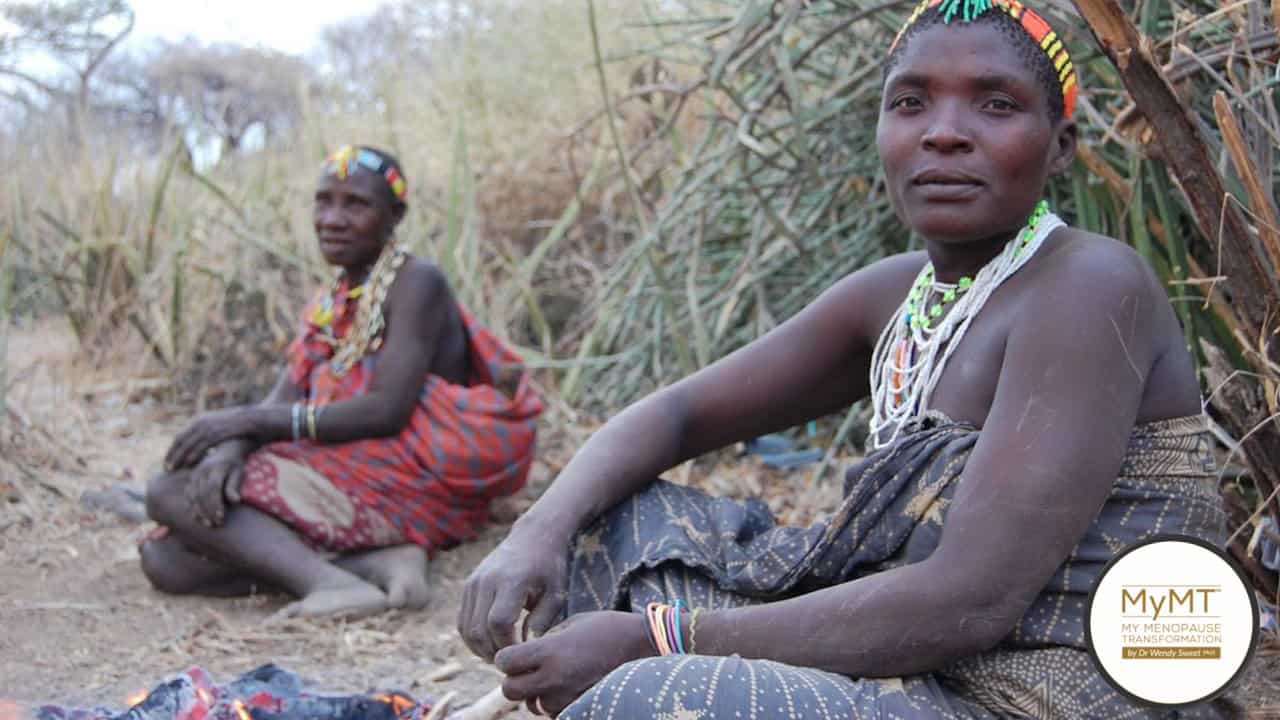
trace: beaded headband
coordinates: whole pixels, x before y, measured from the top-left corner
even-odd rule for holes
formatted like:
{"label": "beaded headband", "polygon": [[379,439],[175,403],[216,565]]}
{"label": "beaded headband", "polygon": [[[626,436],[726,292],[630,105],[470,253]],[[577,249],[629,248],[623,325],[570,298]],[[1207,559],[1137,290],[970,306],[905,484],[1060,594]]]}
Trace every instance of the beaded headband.
{"label": "beaded headband", "polygon": [[929,9],[939,6],[944,23],[948,23],[959,13],[961,22],[970,22],[993,8],[997,8],[1016,20],[1045,53],[1057,73],[1063,100],[1063,116],[1068,119],[1072,116],[1078,88],[1076,74],[1065,45],[1042,16],[1017,0],[922,0],[909,17],[891,45],[889,53],[894,51],[909,28]]}
{"label": "beaded headband", "polygon": [[358,169],[363,168],[383,178],[393,193],[399,200],[404,201],[407,193],[406,183],[397,166],[370,150],[349,145],[344,145],[333,152],[325,161],[323,171],[344,180]]}

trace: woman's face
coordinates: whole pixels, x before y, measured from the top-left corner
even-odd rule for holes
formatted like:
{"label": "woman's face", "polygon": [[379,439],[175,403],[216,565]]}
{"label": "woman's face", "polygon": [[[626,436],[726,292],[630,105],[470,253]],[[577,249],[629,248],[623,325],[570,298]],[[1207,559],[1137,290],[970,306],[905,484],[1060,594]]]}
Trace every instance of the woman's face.
{"label": "woman's face", "polygon": [[385,192],[378,185],[384,181],[363,169],[349,174],[346,179],[339,179],[336,175],[326,174],[321,177],[315,192],[313,218],[315,230],[322,255],[330,264],[350,268],[360,267],[373,263],[377,258],[399,219],[399,215],[384,199]]}
{"label": "woman's face", "polygon": [[945,243],[960,243],[1013,233],[1020,229],[1042,195],[1049,176],[1067,169],[1074,156],[1074,127],[1068,122],[1051,122],[1045,89],[999,28],[987,23],[971,25],[940,25],[924,29],[908,39],[886,81],[876,137],[891,197],[901,219],[924,238]]}

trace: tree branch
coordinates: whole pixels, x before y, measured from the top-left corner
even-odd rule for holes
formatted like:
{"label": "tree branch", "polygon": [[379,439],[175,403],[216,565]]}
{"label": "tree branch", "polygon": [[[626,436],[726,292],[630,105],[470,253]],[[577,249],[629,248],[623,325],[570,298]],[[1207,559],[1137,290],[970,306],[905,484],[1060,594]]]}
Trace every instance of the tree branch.
{"label": "tree branch", "polygon": [[[1195,120],[1151,55],[1149,46],[1114,0],[1075,0],[1076,6],[1098,42],[1117,69],[1126,88],[1151,126],[1164,158],[1190,206],[1199,230],[1213,247],[1193,243],[1193,252],[1205,267],[1218,267],[1226,277],[1235,313],[1252,332],[1251,337],[1267,337],[1280,309],[1280,287],[1243,216],[1227,193]],[[1273,361],[1280,357],[1280,349],[1273,343],[1265,352]]]}
{"label": "tree branch", "polygon": [[33,112],[38,109],[28,96],[22,93],[15,92],[5,89],[0,89],[0,96],[19,104],[29,112]]}
{"label": "tree branch", "polygon": [[135,25],[136,16],[132,9],[126,9],[127,21],[125,27],[105,44],[96,54],[92,56],[84,71],[83,77],[87,78],[93,74],[101,64],[132,31]]}
{"label": "tree branch", "polygon": [[50,96],[61,99],[67,98],[71,94],[62,89],[47,83],[34,76],[22,71],[11,68],[0,66],[0,75],[8,76],[25,82],[40,90]]}

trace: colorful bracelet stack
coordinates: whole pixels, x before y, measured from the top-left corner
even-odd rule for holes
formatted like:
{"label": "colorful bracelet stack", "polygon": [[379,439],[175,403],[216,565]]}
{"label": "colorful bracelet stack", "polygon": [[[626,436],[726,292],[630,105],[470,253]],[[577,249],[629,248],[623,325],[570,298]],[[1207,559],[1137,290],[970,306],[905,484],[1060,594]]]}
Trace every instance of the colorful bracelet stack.
{"label": "colorful bracelet stack", "polygon": [[645,613],[651,645],[658,655],[683,654],[693,651],[692,641],[688,652],[686,651],[681,630],[681,619],[682,601],[676,600],[674,605],[659,603],[650,603],[646,606]]}

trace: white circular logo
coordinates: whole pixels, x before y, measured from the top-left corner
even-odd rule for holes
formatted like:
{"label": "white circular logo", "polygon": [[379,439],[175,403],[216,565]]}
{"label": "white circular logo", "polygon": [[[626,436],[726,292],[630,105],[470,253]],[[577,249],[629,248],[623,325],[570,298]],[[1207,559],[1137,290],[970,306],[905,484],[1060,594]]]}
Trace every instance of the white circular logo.
{"label": "white circular logo", "polygon": [[1206,541],[1182,536],[1160,536],[1132,546],[1113,559],[1104,570],[1090,596],[1085,621],[1086,642],[1103,675],[1120,691],[1139,701],[1166,706],[1179,706],[1208,700],[1223,691],[1242,670],[1255,649],[1258,629],[1256,600],[1242,573],[1228,556]]}

